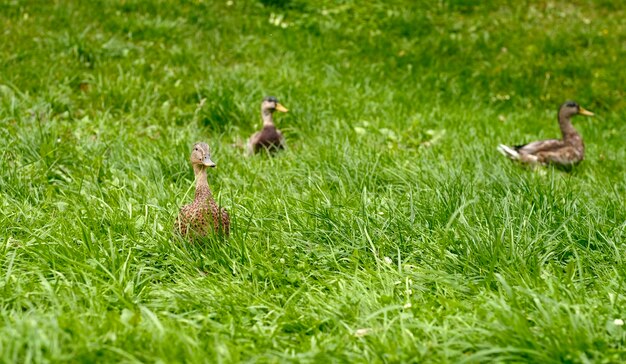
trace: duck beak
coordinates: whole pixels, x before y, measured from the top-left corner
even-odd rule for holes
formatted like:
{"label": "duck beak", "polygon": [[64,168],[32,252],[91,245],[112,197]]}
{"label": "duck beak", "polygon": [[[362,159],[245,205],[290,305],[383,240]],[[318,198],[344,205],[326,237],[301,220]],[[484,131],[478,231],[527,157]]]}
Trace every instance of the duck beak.
{"label": "duck beak", "polygon": [[579,114],[589,116],[593,116],[594,114],[594,113],[585,109],[581,107],[579,109]]}
{"label": "duck beak", "polygon": [[276,110],[280,112],[284,112],[284,113],[288,112],[288,109],[283,106],[282,104],[278,103],[276,103]]}
{"label": "duck beak", "polygon": [[204,158],[202,163],[204,166],[213,168],[216,167],[216,164],[211,160],[209,155],[207,153]]}

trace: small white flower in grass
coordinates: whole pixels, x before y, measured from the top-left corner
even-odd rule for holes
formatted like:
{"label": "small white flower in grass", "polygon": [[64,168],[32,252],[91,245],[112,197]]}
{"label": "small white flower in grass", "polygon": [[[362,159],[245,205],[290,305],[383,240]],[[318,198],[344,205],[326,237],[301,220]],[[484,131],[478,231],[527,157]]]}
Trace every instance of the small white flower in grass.
{"label": "small white flower in grass", "polygon": [[285,259],[284,258],[280,258],[279,261],[282,265],[283,264],[285,263]]}
{"label": "small white flower in grass", "polygon": [[404,309],[408,309],[412,307],[412,304],[409,302],[407,302],[403,307]]}
{"label": "small white flower in grass", "polygon": [[358,329],[354,332],[354,336],[357,337],[362,337],[367,335],[371,333],[372,329],[368,328],[360,328],[362,329]]}
{"label": "small white flower in grass", "polygon": [[614,325],[618,326],[622,326],[624,325],[624,321],[621,319],[615,319],[613,322]]}
{"label": "small white flower in grass", "polygon": [[384,258],[384,262],[387,264],[392,264],[393,262],[391,258],[386,256]]}
{"label": "small white flower in grass", "polygon": [[234,3],[234,2],[230,0],[226,2],[226,6],[230,6],[229,7],[235,4]]}

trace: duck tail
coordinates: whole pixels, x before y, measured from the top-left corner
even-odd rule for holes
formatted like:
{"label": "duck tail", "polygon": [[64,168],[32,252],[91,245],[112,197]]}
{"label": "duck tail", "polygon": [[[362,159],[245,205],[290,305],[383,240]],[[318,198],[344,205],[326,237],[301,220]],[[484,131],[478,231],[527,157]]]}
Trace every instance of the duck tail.
{"label": "duck tail", "polygon": [[520,156],[518,152],[514,149],[506,145],[502,144],[500,144],[497,149],[501,153],[505,156],[511,159],[515,160],[519,160]]}

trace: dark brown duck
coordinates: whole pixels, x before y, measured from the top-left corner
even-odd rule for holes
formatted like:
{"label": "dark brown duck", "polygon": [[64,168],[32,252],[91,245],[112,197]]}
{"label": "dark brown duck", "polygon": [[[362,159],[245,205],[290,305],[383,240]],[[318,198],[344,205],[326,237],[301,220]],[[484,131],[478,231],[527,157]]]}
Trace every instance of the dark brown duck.
{"label": "dark brown duck", "polygon": [[284,148],[284,138],[281,132],[276,127],[273,120],[273,114],[275,111],[284,112],[288,112],[288,109],[281,105],[276,98],[272,96],[264,97],[261,107],[263,126],[262,130],[255,133],[248,139],[247,150],[248,154],[255,154],[261,151],[275,152]]}

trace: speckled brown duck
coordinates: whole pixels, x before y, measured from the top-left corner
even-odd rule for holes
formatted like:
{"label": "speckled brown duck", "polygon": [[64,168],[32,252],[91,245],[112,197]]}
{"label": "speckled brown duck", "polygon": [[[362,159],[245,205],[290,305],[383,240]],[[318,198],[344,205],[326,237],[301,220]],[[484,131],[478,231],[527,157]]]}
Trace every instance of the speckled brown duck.
{"label": "speckled brown duck", "polygon": [[255,154],[261,151],[266,151],[272,153],[285,148],[284,138],[281,132],[276,127],[273,120],[273,115],[274,111],[285,112],[289,110],[279,103],[275,96],[269,96],[264,98],[261,107],[261,111],[263,123],[263,127],[261,131],[254,133],[249,139],[247,145],[247,150],[248,154]]}
{"label": "speckled brown duck", "polygon": [[503,154],[509,158],[526,164],[541,165],[546,165],[550,164],[562,167],[570,167],[580,162],[584,159],[584,144],[581,136],[572,125],[571,118],[577,114],[591,116],[595,114],[583,108],[573,101],[568,101],[561,105],[558,114],[558,119],[562,135],[562,139],[552,139],[537,141],[522,145],[510,146],[500,144],[497,149]]}
{"label": "speckled brown duck", "polygon": [[192,238],[205,236],[212,233],[228,236],[230,229],[230,220],[227,211],[223,208],[219,208],[214,199],[207,181],[207,169],[216,167],[216,164],[212,161],[208,144],[201,142],[194,144],[190,159],[195,173],[196,189],[194,202],[181,208],[180,212],[175,224],[175,229],[183,236]]}

